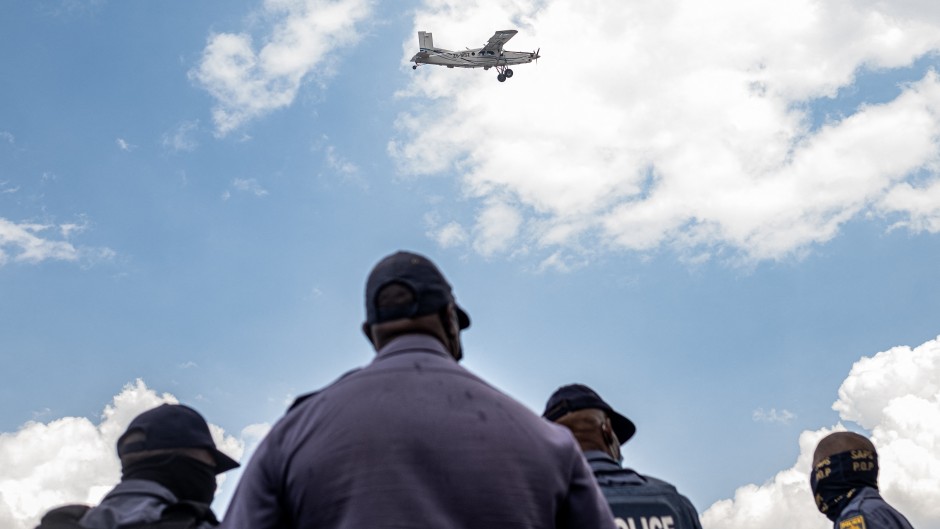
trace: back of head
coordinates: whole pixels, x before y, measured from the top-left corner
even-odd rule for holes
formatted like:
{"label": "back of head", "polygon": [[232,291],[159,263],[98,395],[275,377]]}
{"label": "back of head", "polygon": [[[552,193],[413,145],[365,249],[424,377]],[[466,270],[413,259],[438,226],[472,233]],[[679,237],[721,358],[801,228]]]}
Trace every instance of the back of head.
{"label": "back of head", "polygon": [[[626,442],[636,433],[636,427],[631,420],[617,412],[595,392],[587,386],[582,384],[570,384],[559,388],[549,397],[542,415],[545,418],[554,422],[558,422],[567,415],[583,410],[600,410],[611,422],[620,445]],[[581,420],[587,416],[580,414],[570,418],[583,427],[587,424]]]}
{"label": "back of head", "polygon": [[377,348],[398,335],[410,333],[421,333],[435,336],[449,347],[456,358],[460,359],[459,331],[469,327],[470,320],[466,312],[456,304],[451,287],[437,267],[426,257],[411,252],[399,251],[382,259],[372,270],[367,280],[365,292],[366,322],[362,325],[364,333]]}
{"label": "back of head", "polygon": [[164,404],[142,413],[133,419],[126,430],[117,441],[117,450],[123,467],[149,457],[171,453],[177,453],[199,460],[203,460],[214,467],[216,473],[221,473],[239,466],[237,462],[217,449],[205,420],[197,411],[185,405],[173,404]]}
{"label": "back of head", "polygon": [[865,450],[877,455],[876,450],[872,442],[867,438],[859,434],[853,432],[843,431],[830,434],[824,438],[818,443],[813,455],[813,468],[822,460],[839,453],[855,450]]}
{"label": "back of head", "polygon": [[835,432],[822,439],[815,449],[810,477],[810,485],[817,508],[831,520],[836,521],[849,503],[864,488],[878,488],[877,482],[878,472],[877,452],[870,440],[861,435],[851,432]]}

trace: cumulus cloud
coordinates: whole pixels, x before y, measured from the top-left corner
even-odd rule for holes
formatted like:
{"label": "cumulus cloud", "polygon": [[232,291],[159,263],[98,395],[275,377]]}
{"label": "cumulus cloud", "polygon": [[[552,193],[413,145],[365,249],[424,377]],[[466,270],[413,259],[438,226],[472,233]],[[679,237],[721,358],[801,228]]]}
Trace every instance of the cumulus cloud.
{"label": "cumulus cloud", "polygon": [[15,136],[11,133],[7,131],[0,131],[0,140],[4,141],[8,143],[13,144],[15,143]]}
{"label": "cumulus cloud", "polygon": [[219,33],[210,35],[199,65],[190,72],[190,77],[208,91],[217,102],[212,112],[217,134],[224,136],[250,120],[292,103],[304,79],[313,72],[326,76],[331,53],[335,50],[356,44],[361,36],[356,26],[371,16],[373,2],[369,0],[265,0],[260,18],[271,22],[270,33],[262,38],[258,51],[250,33]]}
{"label": "cumulus cloud", "polygon": [[[14,433],[0,433],[0,468],[4,469],[0,479],[0,527],[15,529],[32,529],[46,510],[62,504],[73,503],[95,504],[120,480],[120,465],[114,450],[117,439],[136,415],[165,402],[178,403],[177,399],[169,393],[159,394],[146,386],[139,378],[135,383],[126,385],[105,408],[99,420],[95,422],[84,417],[65,417],[45,423],[30,421]],[[219,449],[236,459],[240,458],[244,449],[244,442],[225,433],[221,428],[210,423],[210,431]]]}
{"label": "cumulus cloud", "polygon": [[[940,470],[940,336],[915,348],[897,347],[857,361],[839,389],[839,398],[833,405],[842,421],[853,422],[870,432],[870,437],[878,450],[880,466],[879,486],[883,496],[909,519],[914,527],[940,528],[940,482],[936,478]],[[803,432],[799,438],[800,454],[795,464],[761,485],[752,484],[739,488],[732,499],[718,501],[702,514],[704,529],[775,529],[781,526],[826,529],[832,524],[816,511],[807,479],[813,452],[819,440],[833,431],[846,430],[841,422],[836,427]]]}
{"label": "cumulus cloud", "polygon": [[[476,224],[474,248],[487,255],[529,247],[543,252],[670,248],[699,255],[723,253],[750,261],[798,255],[837,236],[845,222],[862,214],[900,212],[909,216],[908,227],[935,230],[940,198],[933,194],[914,200],[904,192],[916,173],[923,189],[936,191],[940,130],[940,81],[934,72],[900,88],[898,97],[878,104],[865,104],[823,124],[813,123],[812,105],[837,97],[864,70],[886,75],[940,49],[940,9],[934,4],[914,1],[886,2],[736,0],[643,2],[638,0],[602,0],[585,4],[551,0],[444,0],[425,3],[416,13],[414,30],[435,30],[435,45],[452,49],[482,45],[490,35],[479,31],[514,27],[521,30],[506,49],[528,51],[542,47],[540,64],[519,66],[513,79],[499,84],[491,71],[420,67],[402,96],[416,100],[413,109],[401,115],[389,151],[404,172],[417,175],[453,171],[459,175],[465,195],[483,205],[469,224]],[[494,201],[517,212],[514,230],[500,225],[503,216],[493,214]],[[416,51],[416,37],[403,43],[403,62]]]}

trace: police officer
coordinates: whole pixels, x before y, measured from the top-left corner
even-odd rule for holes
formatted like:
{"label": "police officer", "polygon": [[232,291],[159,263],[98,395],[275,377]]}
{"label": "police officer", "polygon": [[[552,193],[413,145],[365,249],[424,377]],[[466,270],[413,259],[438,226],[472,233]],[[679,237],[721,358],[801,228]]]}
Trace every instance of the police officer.
{"label": "police officer", "polygon": [[870,440],[854,432],[835,432],[822,439],[815,449],[810,478],[810,482],[817,508],[833,522],[836,529],[913,529],[905,517],[881,498],[877,486],[878,466],[877,452]]}
{"label": "police officer", "polygon": [[137,416],[118,440],[117,449],[122,465],[122,480],[104,498],[97,507],[92,508],[82,505],[69,505],[52,510],[44,516],[38,529],[165,529],[208,529],[219,524],[210,507],[216,488],[216,475],[240,466],[235,461],[216,448],[206,422],[198,412],[186,405],[164,404]]}
{"label": "police officer", "polygon": [[456,303],[450,286],[436,266],[424,256],[400,251],[381,260],[371,271],[365,287],[366,321],[361,328],[377,353],[369,365],[344,376],[323,390],[299,398],[258,447],[243,475],[222,524],[227,529],[327,529],[512,527],[538,529],[616,529],[611,513],[577,445],[567,431],[538,417],[458,364],[463,354],[460,333],[471,324],[468,315]]}
{"label": "police officer", "polygon": [[615,516],[618,529],[701,529],[697,512],[689,500],[678,492],[674,486],[661,480],[640,474],[631,469],[622,468],[620,446],[632,437],[637,429],[632,421],[615,411],[589,387],[579,384],[572,384],[560,388],[548,399],[543,416],[570,429],[579,443],[590,466]]}

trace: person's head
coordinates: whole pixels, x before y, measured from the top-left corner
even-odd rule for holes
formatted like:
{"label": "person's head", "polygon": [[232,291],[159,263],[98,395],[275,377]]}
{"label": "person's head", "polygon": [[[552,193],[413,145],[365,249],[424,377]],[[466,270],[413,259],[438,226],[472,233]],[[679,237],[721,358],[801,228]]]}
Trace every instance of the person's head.
{"label": "person's head", "polygon": [[365,294],[366,320],[362,326],[363,332],[377,350],[397,336],[416,333],[430,335],[441,341],[456,360],[462,359],[461,331],[470,325],[470,318],[456,303],[450,285],[435,265],[426,257],[410,252],[401,251],[383,258],[372,270],[367,280]]}
{"label": "person's head", "polygon": [[549,398],[542,416],[547,419],[562,425],[571,430],[583,450],[602,450],[618,461],[621,459],[620,446],[632,437],[637,429],[632,421],[615,411],[589,387],[579,384],[574,384],[560,387]]}
{"label": "person's head", "polygon": [[848,502],[864,487],[877,488],[878,463],[876,449],[868,438],[853,432],[835,432],[822,439],[815,448],[810,476],[810,484],[818,510],[834,521],[837,519]]}
{"label": "person's head", "polygon": [[217,449],[205,420],[197,411],[184,405],[174,404],[164,404],[136,416],[117,442],[117,451],[121,462],[124,479],[147,479],[161,483],[180,498],[209,502],[215,490],[215,476],[239,466],[237,462]]}

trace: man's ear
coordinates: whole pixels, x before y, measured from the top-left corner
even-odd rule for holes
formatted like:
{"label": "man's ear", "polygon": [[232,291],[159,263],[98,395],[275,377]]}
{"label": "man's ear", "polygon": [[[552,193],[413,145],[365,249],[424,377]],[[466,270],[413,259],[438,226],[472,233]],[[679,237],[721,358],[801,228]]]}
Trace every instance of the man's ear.
{"label": "man's ear", "polygon": [[614,437],[611,428],[611,424],[609,418],[605,418],[600,426],[601,431],[604,442],[609,446],[614,443]]}
{"label": "man's ear", "polygon": [[375,347],[375,341],[371,331],[371,325],[364,321],[361,328],[363,333],[369,342]]}

